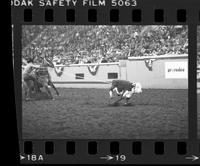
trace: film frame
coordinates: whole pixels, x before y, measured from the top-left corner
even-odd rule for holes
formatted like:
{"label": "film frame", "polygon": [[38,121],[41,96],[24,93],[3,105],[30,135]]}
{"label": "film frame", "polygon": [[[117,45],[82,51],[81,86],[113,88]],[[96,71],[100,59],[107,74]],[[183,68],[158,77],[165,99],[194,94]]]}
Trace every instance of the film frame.
{"label": "film frame", "polygon": [[[183,1],[170,1],[146,0],[140,0],[135,8],[125,7],[110,7],[109,1],[106,7],[88,7],[84,6],[68,7],[61,8],[57,7],[46,8],[51,13],[53,8],[53,22],[51,17],[46,16],[47,21],[45,23],[45,8],[38,8],[36,4],[32,7],[12,7],[12,23],[14,26],[14,55],[21,55],[21,39],[22,25],[63,25],[63,23],[67,25],[151,25],[188,25],[188,34],[189,46],[188,48],[189,62],[188,107],[188,139],[162,140],[164,139],[152,140],[143,139],[135,140],[58,140],[25,140],[21,139],[22,134],[20,126],[22,126],[22,115],[17,113],[18,132],[21,156],[33,155],[37,155],[38,160],[40,153],[44,158],[43,162],[39,160],[33,161],[21,159],[21,163],[25,164],[28,163],[35,164],[33,163],[44,164],[48,163],[57,164],[95,164],[152,164],[156,163],[169,164],[189,164],[187,163],[199,164],[199,159],[195,160],[191,159],[187,160],[186,157],[194,155],[198,157],[200,153],[200,142],[197,136],[198,127],[197,122],[197,86],[196,82],[197,54],[197,27],[200,21],[200,10],[198,7],[199,2],[194,0],[190,1],[185,0]],[[21,111],[21,105],[18,99],[21,98],[20,88],[21,84],[18,80],[21,76],[21,72],[19,66],[21,66],[21,56],[14,56],[15,88],[16,109]],[[141,19],[133,21],[132,14],[133,11],[141,14]],[[162,18],[158,17],[156,22],[155,17],[155,10],[159,10],[157,12],[164,12],[164,17]],[[71,21],[70,18],[66,18],[66,13],[69,10],[76,15]],[[116,158],[108,161],[99,159],[101,156],[105,156],[107,155]],[[66,144],[73,149],[75,144],[75,152],[70,152],[66,153]],[[138,147],[139,151],[134,152],[132,148],[133,144]],[[97,14],[96,18],[88,16],[88,13]],[[127,158],[123,162],[123,155]],[[47,148],[45,155],[45,144]],[[29,18],[32,14],[32,19]],[[115,15],[119,14],[117,18]],[[88,153],[89,150],[91,154]]]}

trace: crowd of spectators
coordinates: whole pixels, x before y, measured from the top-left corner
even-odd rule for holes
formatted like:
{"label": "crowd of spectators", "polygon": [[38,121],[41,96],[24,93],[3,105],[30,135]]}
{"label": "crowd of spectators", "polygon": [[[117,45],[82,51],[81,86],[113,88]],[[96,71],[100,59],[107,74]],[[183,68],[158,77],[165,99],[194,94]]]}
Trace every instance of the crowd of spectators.
{"label": "crowd of spectators", "polygon": [[39,62],[41,57],[47,56],[53,61],[58,64],[71,64],[94,63],[116,62],[121,59],[126,59],[131,56],[150,56],[155,55],[157,56],[165,54],[188,54],[188,31],[187,26],[158,26],[154,29],[150,26],[108,26],[104,25],[94,26],[75,26],[71,25],[65,26],[44,26],[46,25],[37,26],[27,25],[22,27],[22,47],[23,49],[22,54],[23,58],[30,57],[35,57]]}
{"label": "crowd of spectators", "polygon": [[198,26],[197,31],[197,79],[199,83],[200,81],[200,26]]}

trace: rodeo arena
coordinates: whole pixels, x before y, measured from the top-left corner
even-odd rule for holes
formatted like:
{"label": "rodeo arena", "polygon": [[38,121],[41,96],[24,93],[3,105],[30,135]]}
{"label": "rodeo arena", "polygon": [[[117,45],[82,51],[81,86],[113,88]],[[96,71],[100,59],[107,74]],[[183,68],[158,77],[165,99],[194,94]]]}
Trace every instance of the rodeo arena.
{"label": "rodeo arena", "polygon": [[102,25],[95,26],[89,25],[85,26],[71,25],[24,25],[22,28],[22,135],[24,139],[174,139],[187,138],[188,131],[188,27],[180,25],[176,26],[140,26],[132,25],[122,26],[116,25],[112,26]]}

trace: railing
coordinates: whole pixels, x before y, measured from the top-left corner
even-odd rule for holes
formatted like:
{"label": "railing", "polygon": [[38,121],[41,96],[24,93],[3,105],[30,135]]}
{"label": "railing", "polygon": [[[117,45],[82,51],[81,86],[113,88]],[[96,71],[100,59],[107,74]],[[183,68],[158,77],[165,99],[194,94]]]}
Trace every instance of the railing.
{"label": "railing", "polygon": [[93,66],[98,65],[102,66],[113,65],[119,65],[119,62],[111,62],[109,63],[93,63],[81,64],[77,64],[63,65],[55,65],[55,67],[73,67],[86,66]]}
{"label": "railing", "polygon": [[135,57],[130,57],[127,59],[132,60],[139,60],[154,59],[171,59],[184,58],[188,58],[188,54],[179,54],[181,55],[173,54],[167,54],[163,55],[155,55],[149,56]]}

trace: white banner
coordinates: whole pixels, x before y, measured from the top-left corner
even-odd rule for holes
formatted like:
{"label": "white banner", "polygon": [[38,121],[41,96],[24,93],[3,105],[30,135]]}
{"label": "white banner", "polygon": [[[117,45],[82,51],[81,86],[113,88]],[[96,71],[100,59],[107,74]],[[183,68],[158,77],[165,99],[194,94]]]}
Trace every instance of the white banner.
{"label": "white banner", "polygon": [[165,62],[165,78],[168,79],[188,79],[188,62]]}

